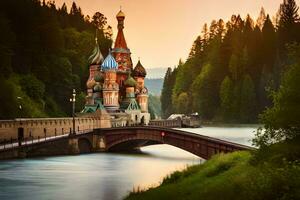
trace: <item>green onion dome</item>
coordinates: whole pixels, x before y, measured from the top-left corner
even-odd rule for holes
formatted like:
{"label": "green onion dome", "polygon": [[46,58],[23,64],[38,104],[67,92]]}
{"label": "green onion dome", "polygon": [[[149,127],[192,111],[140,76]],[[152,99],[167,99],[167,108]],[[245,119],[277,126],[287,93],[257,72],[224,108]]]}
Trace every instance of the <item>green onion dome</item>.
{"label": "green onion dome", "polygon": [[99,72],[95,74],[94,79],[96,82],[101,82],[101,84],[104,80],[104,79],[103,75]]}
{"label": "green onion dome", "polygon": [[147,74],[145,69],[142,65],[140,61],[141,60],[139,60],[136,66],[133,71],[133,76],[138,77],[145,77]]}
{"label": "green onion dome", "polygon": [[135,87],[136,85],[136,80],[135,82],[134,78],[130,77],[132,76],[130,74],[124,84],[125,86],[130,87]]}
{"label": "green onion dome", "polygon": [[96,92],[101,92],[102,88],[100,84],[96,84],[93,89],[95,93]]}

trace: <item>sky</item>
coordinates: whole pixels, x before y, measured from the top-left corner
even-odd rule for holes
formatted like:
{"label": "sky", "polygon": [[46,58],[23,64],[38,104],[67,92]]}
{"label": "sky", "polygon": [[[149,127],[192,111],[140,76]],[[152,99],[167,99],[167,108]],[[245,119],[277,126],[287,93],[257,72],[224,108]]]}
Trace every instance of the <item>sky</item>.
{"label": "sky", "polygon": [[[209,23],[214,19],[223,19],[227,21],[234,14],[240,14],[243,18],[249,13],[255,20],[263,6],[268,14],[274,16],[283,0],[55,0],[57,5],[61,6],[65,1],[69,9],[73,1],[82,8],[83,14],[91,16],[98,11],[104,14],[108,20],[108,24],[113,27],[113,39],[115,39],[117,31],[117,21],[115,17],[121,7],[126,16],[124,32],[128,47],[130,48],[134,65],[136,64],[139,57],[145,68],[164,68],[176,66],[180,58],[184,60],[186,59],[192,46],[193,42],[201,32],[204,23]],[[296,0],[298,5],[300,5],[300,0]]]}

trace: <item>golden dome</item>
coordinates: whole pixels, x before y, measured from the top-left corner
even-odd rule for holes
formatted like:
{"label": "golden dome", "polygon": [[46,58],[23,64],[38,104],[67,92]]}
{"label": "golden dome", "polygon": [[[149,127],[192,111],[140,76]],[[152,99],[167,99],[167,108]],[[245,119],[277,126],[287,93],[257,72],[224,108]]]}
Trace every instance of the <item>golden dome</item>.
{"label": "golden dome", "polygon": [[123,10],[120,10],[117,15],[116,17],[119,18],[125,18],[125,14],[121,11]]}
{"label": "golden dome", "polygon": [[90,89],[91,89],[95,86],[96,82],[93,78],[91,81],[90,79],[87,83],[87,88]]}

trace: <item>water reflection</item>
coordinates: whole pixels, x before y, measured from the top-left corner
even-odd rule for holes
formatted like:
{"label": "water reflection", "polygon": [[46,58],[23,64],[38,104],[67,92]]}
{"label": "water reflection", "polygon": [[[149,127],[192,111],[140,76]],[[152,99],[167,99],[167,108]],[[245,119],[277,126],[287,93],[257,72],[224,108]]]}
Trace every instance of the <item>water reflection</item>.
{"label": "water reflection", "polygon": [[[107,200],[122,199],[130,190],[139,186],[143,188],[159,184],[163,177],[176,170],[182,169],[188,165],[201,163],[201,159],[189,153],[174,147],[166,145],[156,145],[143,148],[143,154],[109,154],[105,153],[80,155],[76,156],[65,156],[45,158],[5,161],[0,162],[0,200],[13,199],[33,200],[46,199],[64,199],[68,200],[87,199],[102,199]],[[200,129],[185,129],[187,130],[198,133],[245,144],[249,144],[249,139],[253,137],[255,128],[228,128],[209,127]]]}

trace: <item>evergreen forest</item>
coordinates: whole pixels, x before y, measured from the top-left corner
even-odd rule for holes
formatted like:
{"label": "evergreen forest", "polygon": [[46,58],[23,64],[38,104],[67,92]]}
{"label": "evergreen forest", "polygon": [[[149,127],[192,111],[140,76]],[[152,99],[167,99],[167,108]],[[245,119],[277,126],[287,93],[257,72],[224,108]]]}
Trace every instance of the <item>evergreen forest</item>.
{"label": "evergreen forest", "polygon": [[[257,19],[253,19],[250,15],[243,17],[239,15],[232,15],[229,21],[225,21],[222,19],[212,21],[210,25],[204,24],[201,34],[197,37],[192,46],[189,56],[185,62],[180,61],[177,67],[168,69],[165,76],[161,99],[163,116],[166,118],[173,113],[179,113],[188,114],[197,112],[204,121],[210,121],[232,123],[253,123],[258,122],[259,116],[265,109],[274,105],[274,92],[278,91],[281,87],[283,76],[292,66],[300,64],[298,54],[300,38],[300,20],[298,11],[299,7],[294,0],[284,0],[280,6],[276,15],[272,16],[268,15],[262,7]],[[296,91],[295,95],[300,92]]]}
{"label": "evergreen forest", "polygon": [[9,119],[17,117],[51,117],[70,116],[71,112],[71,105],[68,99],[71,97],[73,88],[77,88],[77,113],[82,108],[85,102],[85,84],[89,74],[87,60],[95,44],[96,29],[98,32],[97,36],[103,56],[108,55],[108,50],[112,44],[112,29],[107,23],[106,17],[98,11],[92,16],[84,16],[81,10],[74,2],[70,9],[64,4],[59,8],[55,5],[54,1],[24,0],[10,0],[8,1],[0,1],[0,89],[1,93],[0,98],[0,119]]}

